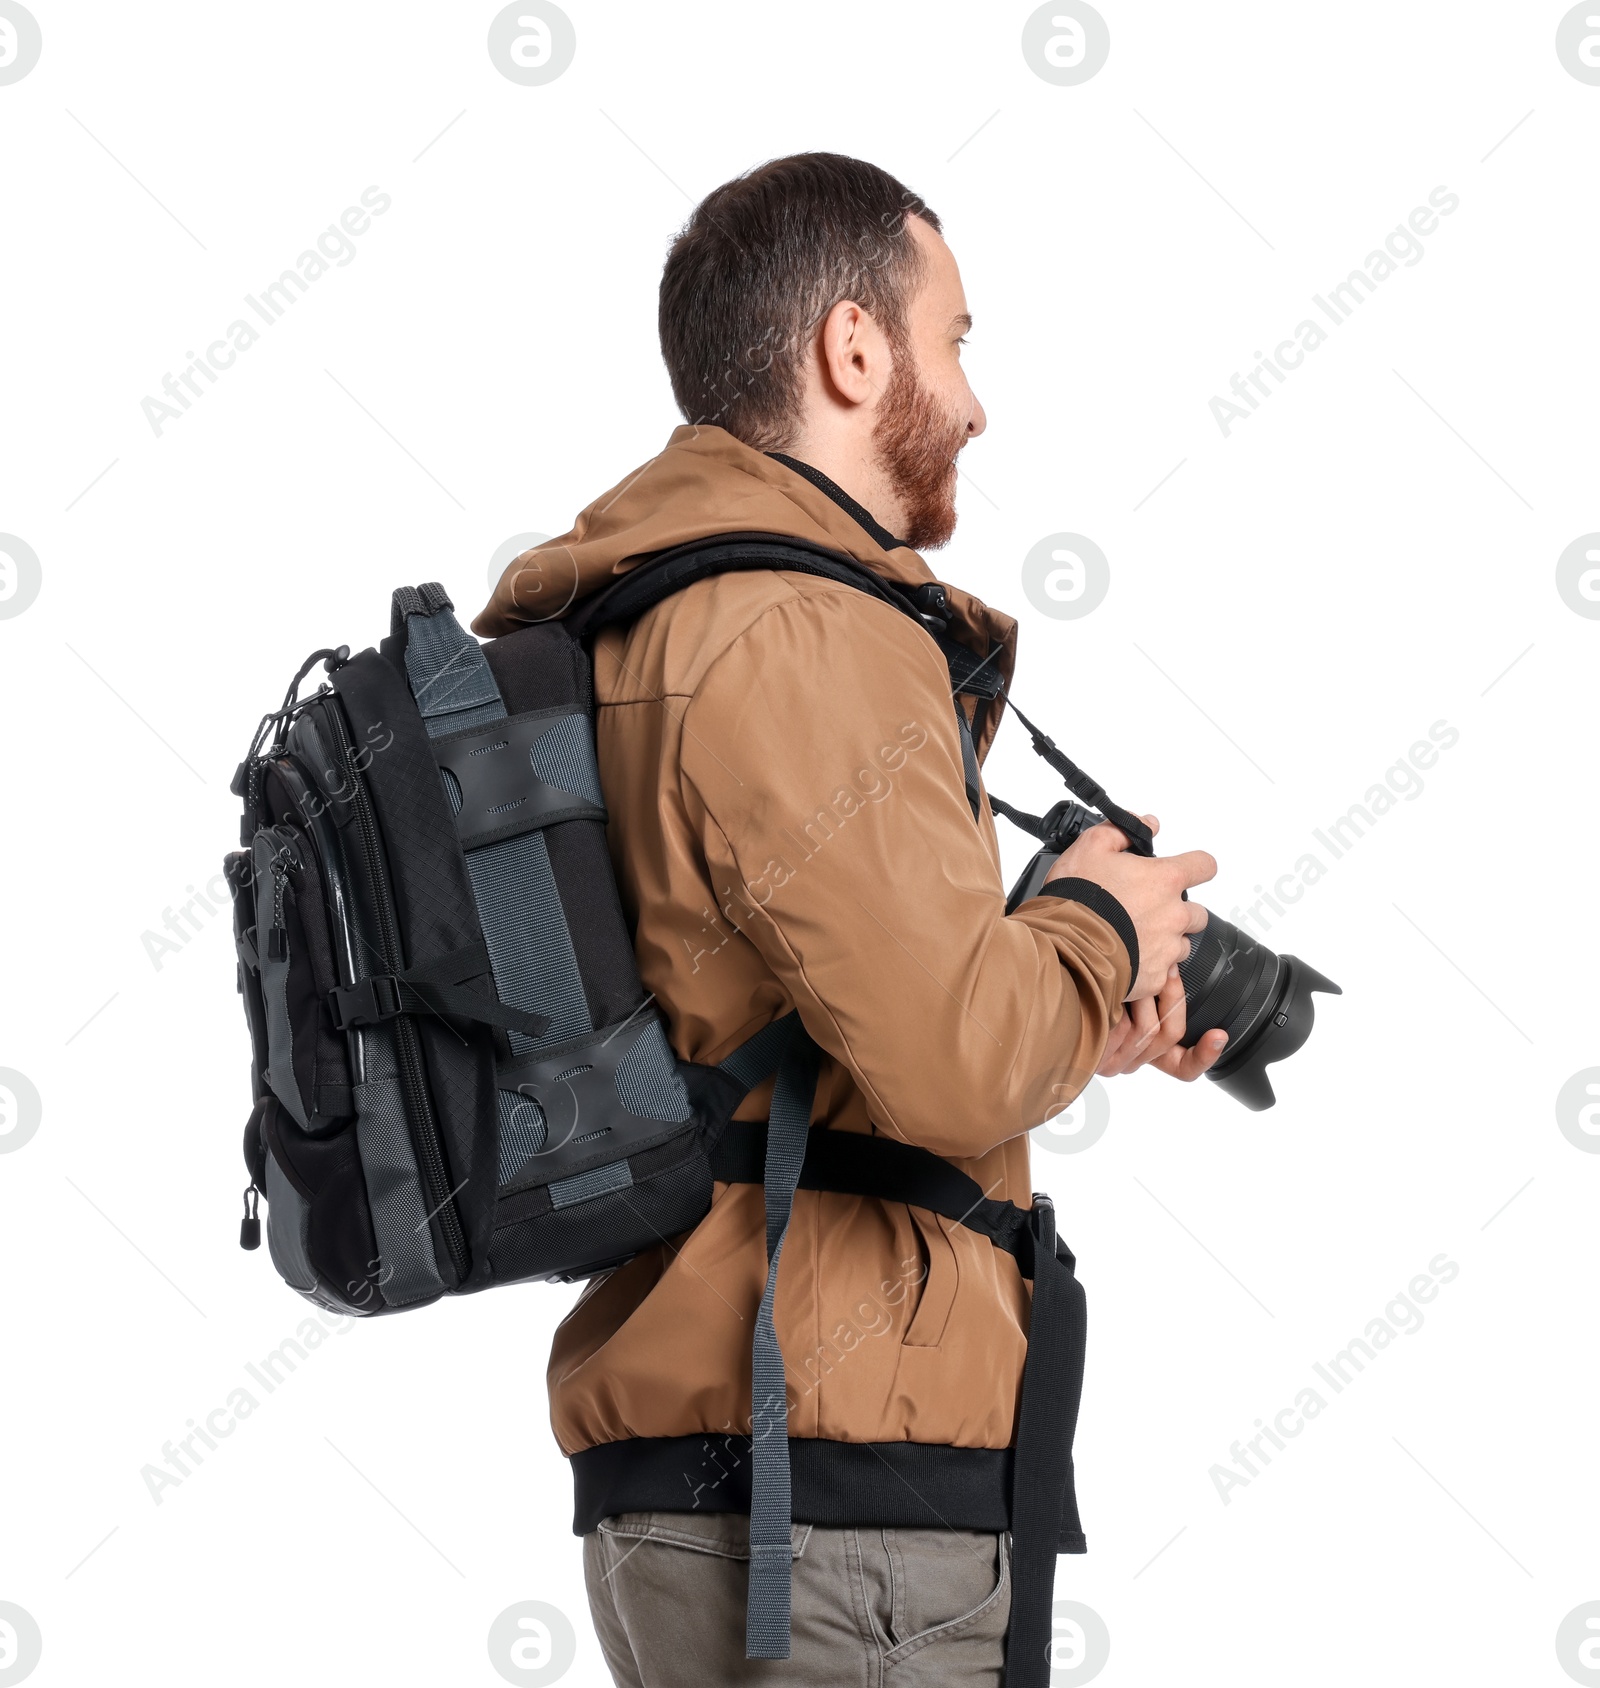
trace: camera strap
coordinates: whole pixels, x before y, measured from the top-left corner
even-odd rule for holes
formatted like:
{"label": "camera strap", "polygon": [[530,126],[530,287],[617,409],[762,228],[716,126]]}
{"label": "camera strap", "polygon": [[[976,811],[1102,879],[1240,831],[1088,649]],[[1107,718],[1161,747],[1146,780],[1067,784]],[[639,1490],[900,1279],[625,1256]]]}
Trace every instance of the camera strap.
{"label": "camera strap", "polygon": [[[1128,836],[1133,854],[1153,856],[1153,834],[1144,821],[1111,800],[1101,785],[1069,759],[1049,737],[1025,715],[1003,689],[996,693],[1030,735],[1034,751],[1050,765],[1076,797],[1097,810]],[[1045,837],[1045,820],[1016,809],[990,793],[991,807],[1037,838]]]}
{"label": "camera strap", "polygon": [[[1057,772],[1075,796],[1101,813],[1128,836],[1132,852],[1146,856],[1153,855],[1153,835],[1141,819],[1114,802],[1099,783],[1069,759],[1052,740],[1014,704],[993,664],[999,648],[980,658],[936,627],[930,628],[946,659],[954,696],[970,695],[978,699],[980,711],[993,699],[1010,708],[1031,737],[1033,749]],[[958,702],[956,712],[961,736],[966,792],[976,815],[979,805],[978,767],[971,728]],[[1041,841],[1048,838],[1047,817],[1032,816],[990,794],[990,807]]]}

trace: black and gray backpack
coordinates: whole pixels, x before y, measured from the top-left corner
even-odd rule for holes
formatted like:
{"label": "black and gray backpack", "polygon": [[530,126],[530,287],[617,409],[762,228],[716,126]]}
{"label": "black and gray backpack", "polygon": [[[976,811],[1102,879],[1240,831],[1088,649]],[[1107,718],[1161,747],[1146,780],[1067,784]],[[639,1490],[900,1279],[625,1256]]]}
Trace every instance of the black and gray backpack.
{"label": "black and gray backpack", "polygon": [[[240,851],[227,857],[242,992],[253,1043],[253,1103],[244,1146],[251,1177],[241,1241],[259,1242],[258,1197],[265,1193],[270,1255],[284,1280],[316,1302],[345,1312],[384,1313],[508,1281],[589,1277],[694,1224],[710,1204],[709,1148],[751,1079],[676,1061],[641,984],[607,849],[586,652],[562,623],[536,624],[483,646],[459,625],[439,585],[394,593],[390,636],[377,651],[319,650],[301,667],[281,707],[264,718],[233,787],[245,804]],[[303,679],[320,661],[328,679],[312,696],[297,697]]]}
{"label": "black and gray backpack", "polygon": [[[232,784],[244,805],[240,849],[225,858],[252,1061],[243,1247],[260,1246],[259,1198],[266,1196],[268,1250],[281,1277],[316,1304],[374,1316],[509,1282],[588,1279],[694,1227],[709,1209],[714,1179],[765,1184],[769,1270],[752,1346],[750,1656],[787,1658],[790,1572],[786,1387],[772,1312],[781,1243],[797,1186],[904,1201],[981,1232],[1034,1283],[1008,1526],[1014,1542],[1011,1688],[1045,1681],[1054,1552],[1083,1551],[1069,1458],[1083,1366],[1084,1298],[1046,1196],[1027,1209],[993,1199],[951,1162],[892,1138],[809,1128],[819,1052],[793,1012],[769,1024],[715,1068],[677,1059],[641,981],[608,850],[586,640],[713,573],[766,568],[822,575],[873,596],[919,621],[951,662],[952,688],[993,705],[1000,686],[983,662],[945,638],[942,587],[898,587],[839,554],[795,540],[736,533],[648,558],[567,618],[529,625],[482,645],[458,623],[440,585],[394,592],[389,636],[375,650],[319,649],[301,665],[280,707],[264,716]],[[739,1101],[767,1076],[776,1076],[769,1121],[732,1123]],[[969,798],[977,812],[977,763],[959,706]],[[320,662],[326,679],[307,697],[300,686]]]}

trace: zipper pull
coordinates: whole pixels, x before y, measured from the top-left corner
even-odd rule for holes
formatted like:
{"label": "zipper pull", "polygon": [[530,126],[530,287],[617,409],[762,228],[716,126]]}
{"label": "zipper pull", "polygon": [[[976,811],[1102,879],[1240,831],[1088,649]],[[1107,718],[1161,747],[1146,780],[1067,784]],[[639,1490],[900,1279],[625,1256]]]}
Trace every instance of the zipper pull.
{"label": "zipper pull", "polygon": [[284,918],[284,900],[287,877],[292,864],[288,848],[283,848],[273,857],[270,868],[274,883],[273,919],[267,937],[267,954],[269,959],[276,961],[286,960],[288,952],[286,924]]}
{"label": "zipper pull", "polygon": [[231,792],[245,801],[240,824],[240,843],[242,848],[249,849],[256,831],[260,825],[262,796],[260,759],[253,752],[237,768],[230,786]]}
{"label": "zipper pull", "polygon": [[240,1247],[245,1250],[254,1250],[260,1247],[260,1222],[258,1214],[260,1192],[253,1180],[244,1193],[244,1214],[240,1229]]}

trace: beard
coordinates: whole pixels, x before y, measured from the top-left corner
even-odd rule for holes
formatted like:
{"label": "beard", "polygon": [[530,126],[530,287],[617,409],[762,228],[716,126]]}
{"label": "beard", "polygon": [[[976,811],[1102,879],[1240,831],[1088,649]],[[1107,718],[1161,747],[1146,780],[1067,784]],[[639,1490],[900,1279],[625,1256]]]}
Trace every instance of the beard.
{"label": "beard", "polygon": [[955,456],[967,439],[967,423],[945,410],[919,379],[908,347],[897,347],[873,437],[879,465],[887,475],[906,512],[901,536],[907,545],[919,551],[938,548],[948,542],[956,526],[955,492],[957,479]]}

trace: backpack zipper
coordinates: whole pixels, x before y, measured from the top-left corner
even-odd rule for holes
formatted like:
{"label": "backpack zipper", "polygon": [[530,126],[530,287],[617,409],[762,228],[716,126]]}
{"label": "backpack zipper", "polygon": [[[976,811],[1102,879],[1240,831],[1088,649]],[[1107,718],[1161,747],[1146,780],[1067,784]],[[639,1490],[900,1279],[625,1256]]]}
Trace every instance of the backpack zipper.
{"label": "backpack zipper", "polygon": [[299,867],[289,848],[283,845],[268,863],[274,886],[272,923],[267,934],[267,955],[270,960],[279,961],[286,959],[288,953],[286,923],[284,915],[284,902],[288,876]]}
{"label": "backpack zipper", "polygon": [[[437,1123],[426,1086],[420,1041],[415,1025],[403,1014],[393,1020],[406,1110],[419,1156],[431,1214],[437,1216],[448,1254],[459,1277],[466,1277],[467,1255],[459,1214],[449,1180]],[[358,823],[378,917],[380,947],[389,972],[404,972],[396,915],[376,817],[340,702],[330,712],[351,788],[351,803]]]}

